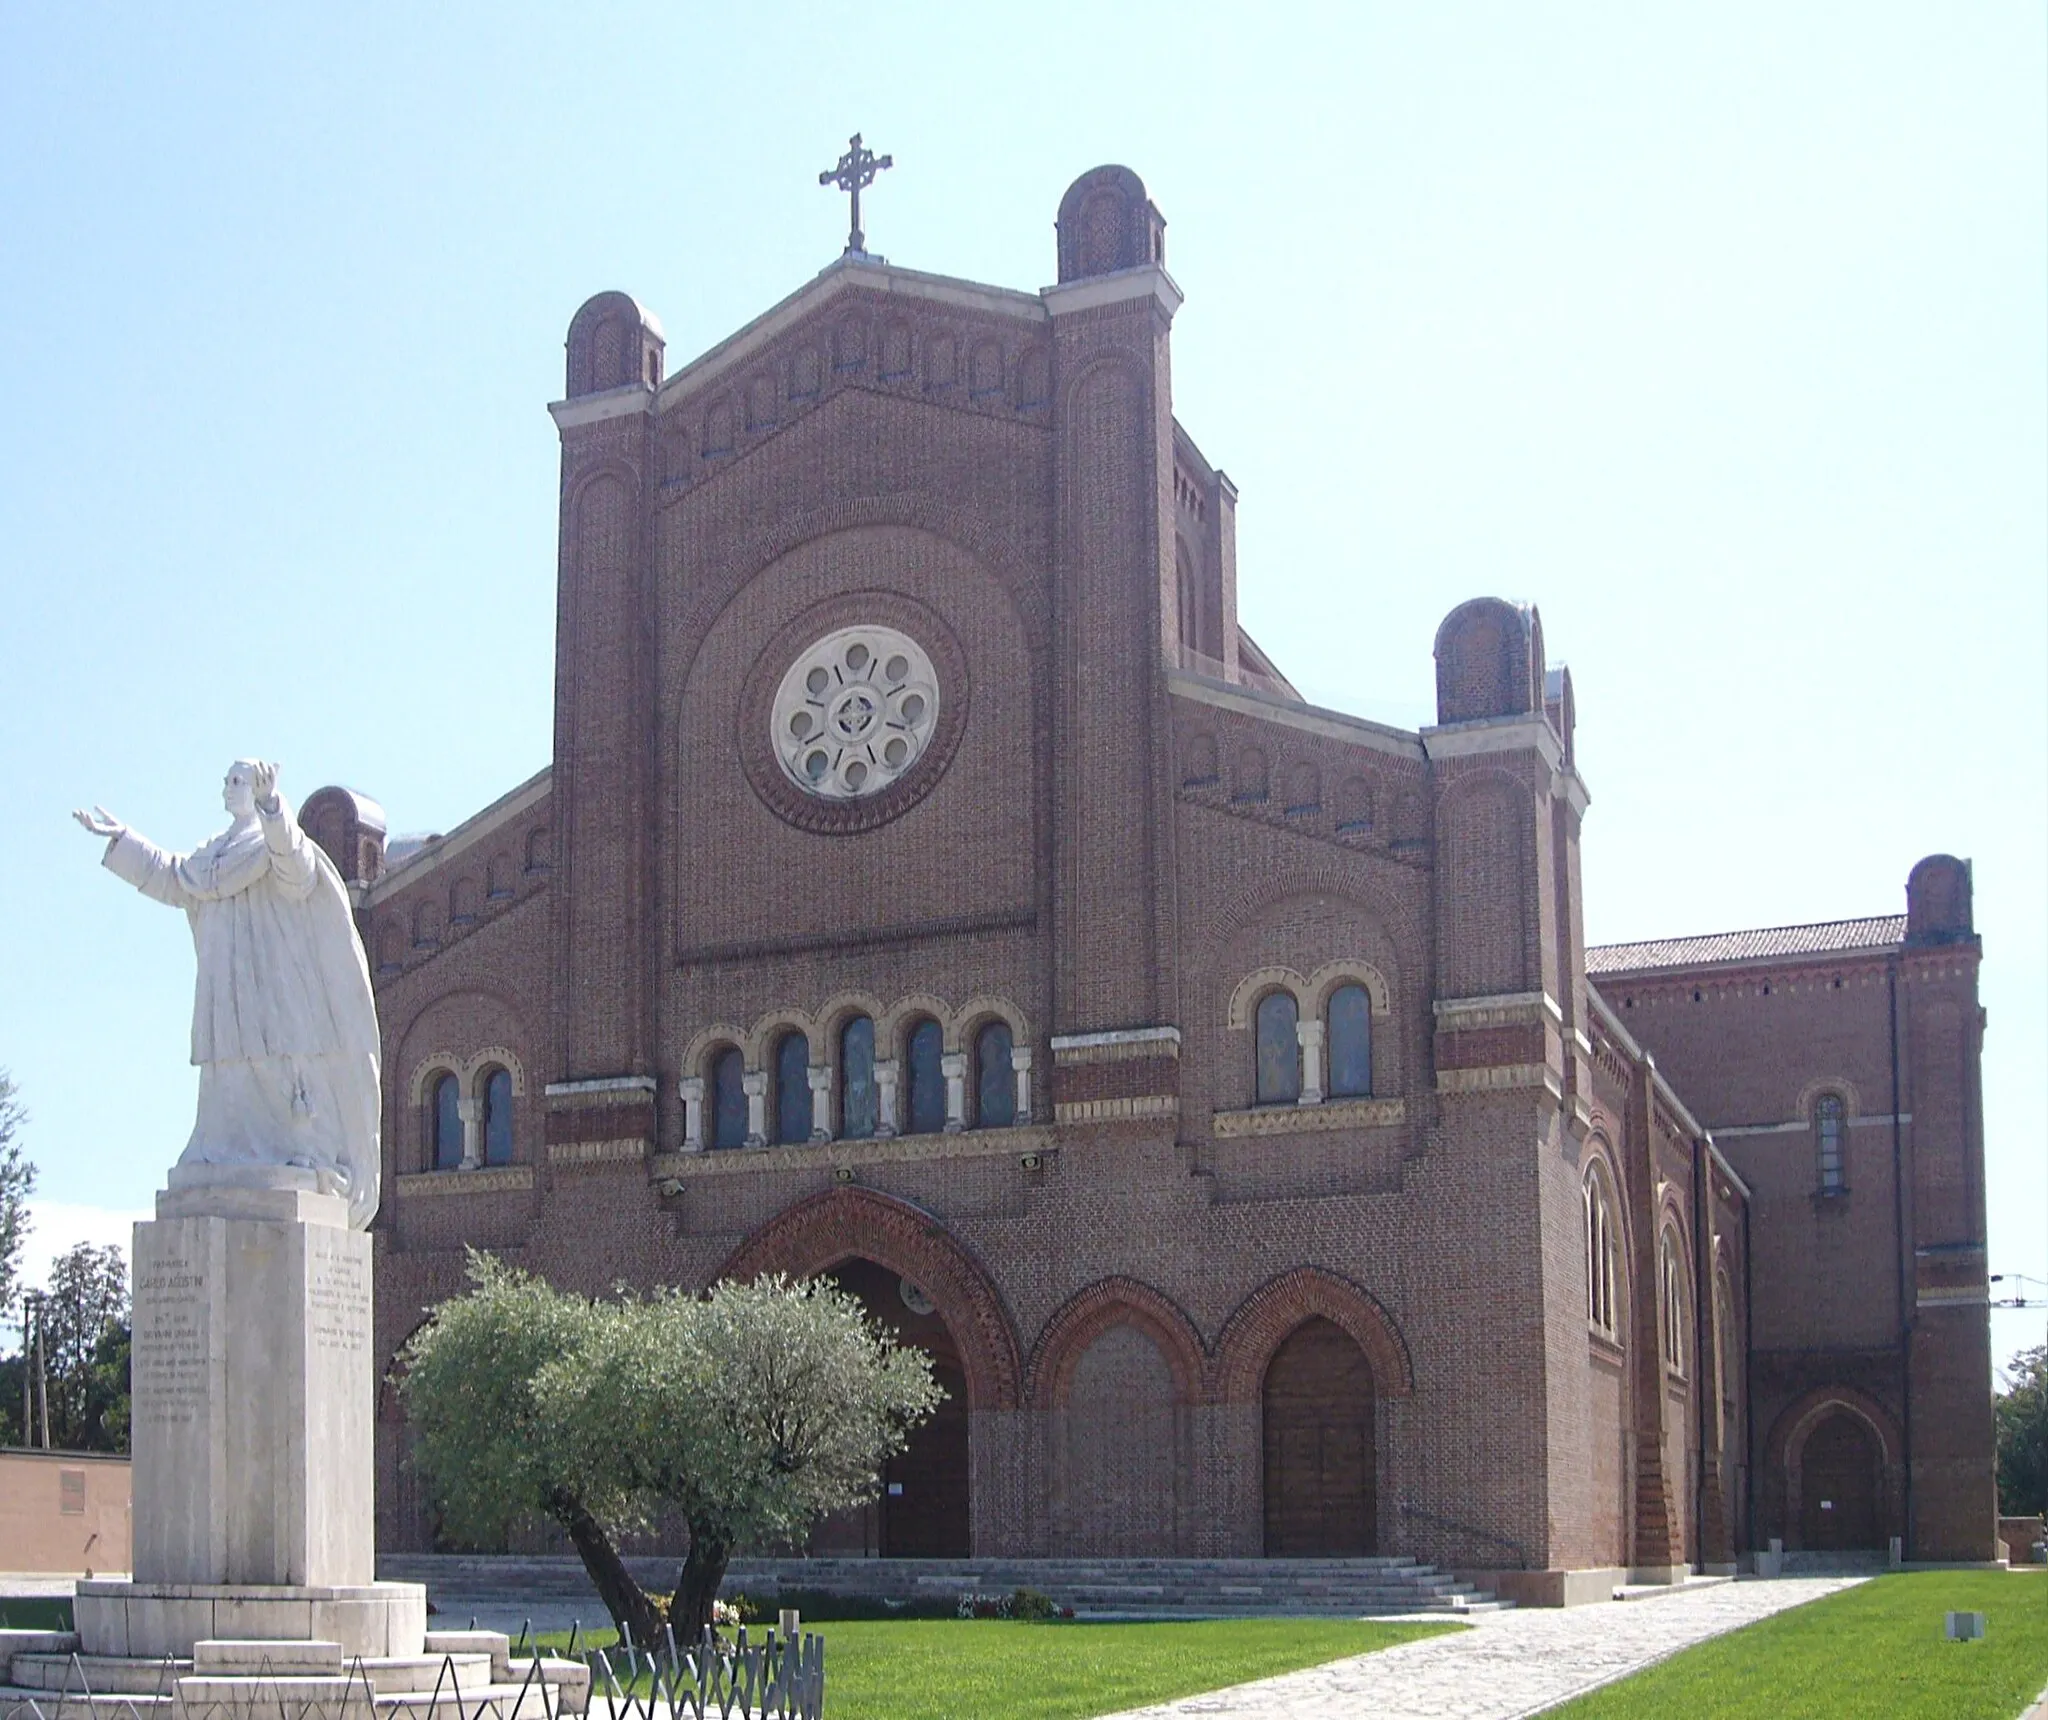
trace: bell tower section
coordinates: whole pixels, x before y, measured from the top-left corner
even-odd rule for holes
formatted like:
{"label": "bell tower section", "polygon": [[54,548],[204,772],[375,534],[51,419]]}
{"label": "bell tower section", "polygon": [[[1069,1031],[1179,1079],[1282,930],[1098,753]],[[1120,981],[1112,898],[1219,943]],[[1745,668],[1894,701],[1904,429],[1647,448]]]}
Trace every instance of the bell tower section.
{"label": "bell tower section", "polygon": [[1171,1025],[1175,1015],[1171,922],[1171,810],[1163,715],[1162,639],[1175,618],[1174,450],[1168,332],[1182,295],[1164,269],[1164,222],[1130,169],[1106,165],[1076,179],[1061,203],[1058,220],[1059,283],[1043,293],[1053,329],[1055,394],[1055,875],[1055,1035],[1094,1035]]}
{"label": "bell tower section", "polygon": [[[554,1141],[571,1113],[605,1095],[603,1108],[644,1108],[651,1135],[651,851],[652,637],[645,620],[647,486],[650,480],[650,405],[662,376],[663,338],[656,320],[623,292],[589,299],[571,322],[567,342],[566,398],[552,407],[562,446],[553,787],[558,888],[553,895],[555,1069],[549,1090],[549,1136]],[[629,1138],[638,1132],[635,1117],[606,1116],[607,1138]]]}

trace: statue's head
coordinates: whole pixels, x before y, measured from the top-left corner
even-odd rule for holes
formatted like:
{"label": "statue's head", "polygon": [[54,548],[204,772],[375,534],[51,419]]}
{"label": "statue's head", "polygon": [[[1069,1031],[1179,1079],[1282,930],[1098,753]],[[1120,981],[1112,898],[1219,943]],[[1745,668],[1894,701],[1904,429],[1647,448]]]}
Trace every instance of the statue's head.
{"label": "statue's head", "polygon": [[254,783],[255,761],[243,759],[233,762],[224,778],[223,801],[225,809],[236,818],[254,817],[255,808]]}

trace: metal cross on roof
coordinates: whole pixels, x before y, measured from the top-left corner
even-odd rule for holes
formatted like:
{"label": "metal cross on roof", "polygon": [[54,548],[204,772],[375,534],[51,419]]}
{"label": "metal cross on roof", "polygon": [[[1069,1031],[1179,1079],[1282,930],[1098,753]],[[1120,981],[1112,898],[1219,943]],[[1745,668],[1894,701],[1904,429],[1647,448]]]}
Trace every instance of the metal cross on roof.
{"label": "metal cross on roof", "polygon": [[849,193],[851,198],[850,229],[847,254],[864,254],[864,235],[860,223],[860,196],[863,188],[873,183],[879,172],[894,165],[892,155],[878,155],[863,147],[861,135],[857,133],[850,138],[848,151],[842,156],[834,169],[819,173],[820,186],[834,186]]}

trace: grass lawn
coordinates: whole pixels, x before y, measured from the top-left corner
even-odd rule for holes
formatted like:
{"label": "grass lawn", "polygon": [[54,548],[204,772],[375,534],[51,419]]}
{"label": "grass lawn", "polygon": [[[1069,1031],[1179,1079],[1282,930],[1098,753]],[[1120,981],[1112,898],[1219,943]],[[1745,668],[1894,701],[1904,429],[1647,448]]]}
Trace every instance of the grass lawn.
{"label": "grass lawn", "polygon": [[[1555,1720],[1607,1720],[1682,1713],[1689,1720],[1805,1720],[1810,1717],[1882,1716],[1898,1720],[2014,1720],[2048,1682],[2048,1572],[1955,1571],[1892,1574],[1722,1636],[1554,1711]],[[1949,1610],[1986,1613],[1986,1639],[1972,1643],[1947,1642],[1943,1622]]]}
{"label": "grass lawn", "polygon": [[61,1597],[18,1597],[0,1597],[0,1629],[25,1630],[69,1630],[73,1628],[71,1600]]}
{"label": "grass lawn", "polygon": [[[829,1622],[814,1627],[825,1640],[827,1713],[840,1720],[1078,1720],[1290,1671],[1462,1627],[1454,1624],[1389,1624],[1328,1619],[1246,1619],[1209,1621],[1128,1623],[900,1620]],[[566,1638],[544,1638],[557,1648]]]}

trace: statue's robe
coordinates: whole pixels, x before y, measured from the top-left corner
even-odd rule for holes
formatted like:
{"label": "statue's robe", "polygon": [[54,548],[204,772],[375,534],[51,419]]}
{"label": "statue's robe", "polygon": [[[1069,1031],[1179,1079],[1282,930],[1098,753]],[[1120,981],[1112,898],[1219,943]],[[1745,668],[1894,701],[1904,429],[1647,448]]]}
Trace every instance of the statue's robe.
{"label": "statue's robe", "polygon": [[180,1164],[256,1162],[297,1164],[324,1173],[349,1196],[351,1225],[366,1227],[379,1204],[379,1040],[370,978],[345,886],[327,855],[306,837],[282,798],[187,855],[170,854],[130,831],[111,840],[103,864],[145,895],[186,911],[194,936],[198,968],[190,1060],[201,1069],[197,1117]]}

